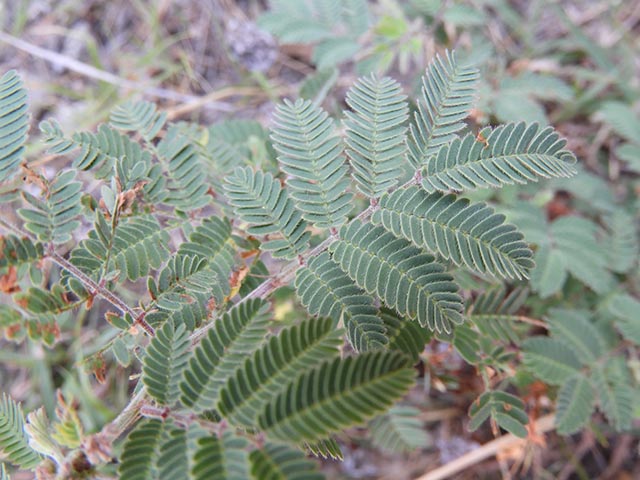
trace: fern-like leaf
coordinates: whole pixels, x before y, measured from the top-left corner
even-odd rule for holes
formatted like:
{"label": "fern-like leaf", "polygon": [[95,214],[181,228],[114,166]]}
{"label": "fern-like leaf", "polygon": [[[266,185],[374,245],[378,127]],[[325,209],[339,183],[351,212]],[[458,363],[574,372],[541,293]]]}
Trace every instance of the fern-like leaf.
{"label": "fern-like leaf", "polygon": [[606,242],[608,246],[607,251],[608,260],[608,265],[611,270],[618,273],[626,273],[637,264],[640,251],[640,242],[638,234],[638,229],[633,217],[622,210],[616,210],[612,215],[608,215],[604,219],[608,234]]}
{"label": "fern-like leaf", "polygon": [[156,334],[145,351],[145,356],[143,360],[142,381],[150,395],[159,403],[170,406],[174,404],[179,395],[178,383],[189,358],[187,352],[190,345],[189,336],[184,324],[176,325],[170,319],[161,328],[156,330]]}
{"label": "fern-like leaf", "polygon": [[407,317],[418,320],[420,324],[438,332],[451,332],[452,325],[463,323],[462,302],[452,277],[444,271],[444,267],[435,261],[434,257],[413,246],[407,241],[396,237],[381,227],[376,227],[353,220],[348,227],[343,227],[340,233],[341,238],[330,246],[334,259],[347,274],[362,288],[369,293],[376,295],[388,305]]}
{"label": "fern-like leaf", "polygon": [[327,362],[312,370],[304,373],[297,379],[289,384],[284,391],[271,400],[266,406],[258,421],[260,428],[270,437],[286,442],[316,441],[347,427],[358,424],[383,411],[404,395],[413,384],[415,373],[408,363],[408,358],[397,352],[376,351],[364,353],[356,357],[340,358]]}
{"label": "fern-like leaf", "polygon": [[39,464],[42,459],[29,445],[28,438],[24,430],[25,421],[21,406],[5,393],[3,393],[0,403],[0,452],[4,458],[13,464],[25,469],[30,469]]}
{"label": "fern-like leaf", "polygon": [[160,267],[168,252],[167,243],[170,237],[154,217],[150,215],[131,218],[118,224],[114,233],[98,212],[94,230],[89,233],[88,238],[82,241],[79,246],[72,251],[70,261],[82,271],[98,281],[101,274],[108,274],[112,278],[128,279],[133,281],[149,274],[150,270]]}
{"label": "fern-like leaf", "polygon": [[552,336],[565,343],[580,361],[585,365],[589,365],[593,363],[604,354],[605,348],[605,339],[603,335],[589,319],[588,312],[577,310],[551,309],[547,320]]}
{"label": "fern-like leaf", "polygon": [[254,450],[250,455],[251,465],[251,480],[323,480],[324,476],[318,471],[315,463],[305,458],[304,454],[285,445],[267,443],[264,447],[258,450]]}
{"label": "fern-like leaf", "polygon": [[9,235],[5,236],[0,236],[0,272],[11,267],[19,267],[23,265],[29,265],[43,257],[43,245],[39,242],[35,242],[27,238],[21,238],[14,235]]}
{"label": "fern-like leaf", "polygon": [[595,408],[595,397],[593,388],[588,378],[580,374],[572,377],[562,384],[558,393],[557,405],[557,409],[555,421],[558,432],[563,435],[570,435],[582,429],[588,422]]}
{"label": "fern-like leaf", "polygon": [[458,265],[463,265],[480,272],[506,278],[520,279],[527,278],[528,272],[534,265],[532,260],[533,254],[523,239],[523,235],[512,225],[506,224],[504,215],[495,213],[493,209],[481,202],[472,203],[467,199],[437,192],[429,194],[415,185],[383,196],[380,200],[380,207],[372,217],[373,224],[381,224],[394,235],[406,238],[417,246],[438,254]]}
{"label": "fern-like leaf", "polygon": [[156,105],[150,102],[142,101],[138,102],[128,102],[112,110],[110,117],[110,122],[113,127],[124,131],[135,132],[141,135],[147,142],[151,142],[158,134],[164,125],[166,118],[166,113],[158,113]]}
{"label": "fern-like leaf", "polygon": [[389,339],[387,349],[398,351],[410,356],[414,364],[418,362],[420,355],[424,350],[426,344],[431,337],[429,330],[423,328],[418,324],[399,317],[397,313],[387,308],[382,308],[380,314],[382,319],[387,330],[387,335]]}
{"label": "fern-like leaf", "polygon": [[525,366],[538,377],[549,384],[556,385],[560,385],[580,371],[581,365],[578,359],[572,350],[563,342],[558,339],[538,336],[527,339],[522,345],[524,350],[523,361]]}
{"label": "fern-like leaf", "polygon": [[24,145],[29,127],[29,116],[27,112],[27,94],[20,76],[12,69],[0,77],[0,183],[12,179],[18,170],[24,154]]}
{"label": "fern-like leaf", "polygon": [[48,184],[44,199],[40,199],[25,191],[22,192],[24,198],[33,208],[29,209],[23,208],[18,210],[19,215],[25,220],[25,229],[35,234],[40,241],[50,241],[56,244],[67,243],[72,237],[72,232],[76,230],[80,224],[76,219],[81,214],[81,204],[80,204],[82,184],[75,180],[75,171],[71,170],[58,173],[54,179]]}
{"label": "fern-like leaf", "polygon": [[124,444],[122,453],[120,457],[120,463],[118,471],[120,478],[134,480],[149,480],[157,477],[156,463],[159,456],[159,446],[163,439],[164,425],[160,420],[153,419],[140,421],[133,431],[128,436]]}
{"label": "fern-like leaf", "polygon": [[382,450],[393,453],[408,452],[427,446],[428,441],[428,437],[426,432],[419,417],[420,412],[417,408],[406,406],[394,406],[387,413],[376,418],[370,422],[371,437],[374,445]]}
{"label": "fern-like leaf", "polygon": [[439,148],[453,139],[455,134],[465,127],[463,120],[467,117],[474,101],[475,90],[479,74],[477,69],[460,65],[456,60],[453,52],[447,52],[445,58],[436,55],[428,67],[425,74],[422,78],[422,95],[419,102],[414,122],[410,127],[409,158],[414,168],[418,169],[427,163],[427,159],[438,152]]}
{"label": "fern-like leaf", "polygon": [[261,244],[261,248],[272,252],[274,257],[292,258],[308,249],[309,232],[305,231],[307,225],[278,180],[268,173],[254,172],[249,168],[237,168],[232,175],[226,178],[225,185],[226,194],[238,217],[252,225],[246,232],[253,235],[266,235],[278,233],[282,238],[268,240]]}
{"label": "fern-like leaf", "polygon": [[345,192],[349,184],[346,164],[342,149],[342,143],[335,131],[333,122],[326,112],[309,101],[298,100],[294,103],[285,100],[284,104],[279,105],[276,109],[271,137],[278,155],[278,160],[283,171],[288,174],[287,183],[291,190],[291,197],[305,219],[319,228],[337,227],[343,224],[352,208],[352,194]]}
{"label": "fern-like leaf", "polygon": [[399,178],[402,174],[406,150],[406,121],[408,117],[408,106],[399,83],[388,77],[380,79],[372,76],[360,79],[347,93],[346,101],[353,111],[347,113],[345,122],[347,151],[353,171],[353,177],[356,182],[358,190],[369,197],[376,198],[397,184]]}
{"label": "fern-like leaf", "polygon": [[302,303],[312,315],[330,316],[337,323],[342,321],[347,331],[347,337],[356,351],[361,351],[380,348],[387,343],[384,324],[378,314],[378,310],[374,305],[374,300],[358,287],[352,281],[331,258],[328,253],[324,252],[309,262],[307,266],[298,270],[296,274],[295,286]]}
{"label": "fern-like leaf", "polygon": [[526,300],[529,293],[527,288],[517,288],[513,290],[508,294],[506,288],[502,285],[485,290],[470,306],[467,313],[467,318],[473,322],[481,333],[491,338],[500,340],[504,342],[518,342],[519,338],[513,327],[513,322],[518,320],[517,312],[522,306]]}
{"label": "fern-like leaf", "polygon": [[536,178],[568,177],[576,174],[574,154],[564,149],[566,142],[551,127],[541,128],[535,123],[528,126],[523,123],[503,125],[495,128],[487,127],[481,130],[478,135],[469,134],[462,138],[457,138],[440,149],[436,155],[430,156],[422,170],[422,186],[428,192],[453,190],[460,191],[484,187],[499,187],[512,184],[524,184],[538,179]]}
{"label": "fern-like leaf", "polygon": [[221,438],[210,436],[199,438],[196,443],[197,447],[194,456],[194,464],[191,472],[193,480],[245,480],[249,478],[250,461],[246,449],[248,442],[243,438],[226,431]]}
{"label": "fern-like leaf", "polygon": [[594,383],[598,395],[600,408],[605,415],[607,419],[614,427],[618,431],[630,430],[632,424],[635,393],[630,384],[630,380],[606,369],[601,366],[597,366],[592,372],[591,377]]}
{"label": "fern-like leaf", "polygon": [[340,343],[340,330],[335,330],[331,318],[305,320],[302,324],[282,330],[277,337],[272,337],[262,348],[258,350],[239,367],[220,393],[219,412],[232,423],[249,427],[255,426],[258,415],[271,398],[280,392],[289,380],[300,372],[312,368],[323,361],[339,354],[337,348]]}
{"label": "fern-like leaf", "polygon": [[204,167],[200,159],[198,150],[191,139],[183,134],[179,126],[171,126],[157,147],[158,155],[165,160],[167,164],[168,180],[167,185],[169,192],[165,202],[174,206],[180,210],[187,211],[201,208],[208,204],[211,198],[208,194],[209,187],[206,182],[206,177],[203,173]]}
{"label": "fern-like leaf", "polygon": [[167,422],[162,442],[159,447],[159,453],[157,463],[158,479],[173,479],[186,478],[190,469],[190,440],[191,432],[180,428],[173,427],[170,422]]}
{"label": "fern-like leaf", "polygon": [[527,430],[525,426],[528,422],[528,416],[524,409],[525,405],[520,399],[508,393],[500,391],[488,391],[483,393],[480,397],[473,402],[469,410],[469,414],[471,418],[469,425],[469,430],[474,431],[490,417],[501,427],[507,431],[521,438],[527,437]]}
{"label": "fern-like leaf", "polygon": [[226,284],[226,281],[222,282],[204,258],[196,256],[178,254],[170,259],[166,266],[160,273],[157,284],[149,277],[147,285],[154,301],[150,306],[146,319],[151,325],[158,325],[169,318],[173,319],[175,325],[185,325],[188,330],[193,330],[203,321],[207,313],[207,304],[212,298],[217,304],[223,301],[224,293],[222,284]]}
{"label": "fern-like leaf", "polygon": [[321,457],[325,459],[330,459],[344,461],[344,456],[338,443],[332,438],[326,439],[311,443],[305,442],[304,446],[305,450],[317,457]]}
{"label": "fern-like leaf", "polygon": [[219,390],[233,373],[236,367],[243,358],[251,354],[264,339],[268,320],[267,311],[268,305],[264,300],[254,299],[239,304],[215,321],[214,325],[193,352],[188,367],[184,372],[184,378],[180,384],[180,388],[182,392],[181,401],[184,405],[198,412],[214,408],[218,399]]}

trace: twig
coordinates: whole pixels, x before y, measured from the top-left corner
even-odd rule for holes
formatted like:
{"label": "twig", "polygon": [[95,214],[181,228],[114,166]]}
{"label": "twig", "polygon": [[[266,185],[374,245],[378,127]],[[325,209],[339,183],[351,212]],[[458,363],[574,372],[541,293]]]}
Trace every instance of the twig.
{"label": "twig", "polygon": [[[494,456],[499,452],[514,445],[526,441],[511,434],[507,434],[487,443],[476,449],[444,465],[417,478],[416,480],[439,480],[451,478],[456,474],[486,459]],[[535,423],[535,431],[541,433],[548,432],[554,428],[554,414],[550,414],[538,419]]]}
{"label": "twig", "polygon": [[[42,48],[8,34],[0,30],[0,41],[8,44],[31,55],[42,59],[53,64],[66,68],[82,75],[120,87],[138,91],[150,96],[178,102],[193,102],[200,101],[202,97],[182,93],[167,89],[147,85],[143,83],[122,78],[112,73],[97,68],[56,52]],[[234,107],[221,102],[210,101],[200,104],[206,107],[225,112],[233,111]]]}
{"label": "twig", "polygon": [[255,87],[228,87],[211,92],[201,97],[197,97],[193,100],[185,104],[172,108],[166,109],[167,117],[170,120],[180,117],[218,100],[238,95],[246,96],[257,96],[266,95],[262,89]]}

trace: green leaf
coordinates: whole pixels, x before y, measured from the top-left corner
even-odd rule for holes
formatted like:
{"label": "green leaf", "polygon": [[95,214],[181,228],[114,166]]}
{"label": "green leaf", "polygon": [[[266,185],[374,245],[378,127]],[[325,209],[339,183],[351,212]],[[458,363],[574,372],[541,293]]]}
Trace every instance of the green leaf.
{"label": "green leaf", "polygon": [[352,194],[346,192],[349,183],[345,158],[343,154],[341,140],[336,133],[333,122],[325,111],[308,101],[299,100],[294,103],[285,100],[284,104],[277,105],[271,135],[282,171],[288,175],[287,184],[291,190],[291,197],[304,219],[319,228],[337,227],[343,224],[352,208]]}
{"label": "green leaf", "polygon": [[305,458],[304,454],[285,445],[280,445],[267,442],[263,448],[252,451],[250,455],[251,465],[251,479],[256,480],[323,480],[324,476],[318,471],[315,463]]}
{"label": "green leaf", "polygon": [[369,293],[377,295],[387,305],[395,309],[402,315],[418,320],[420,324],[438,332],[450,332],[453,324],[462,324],[462,301],[457,293],[458,289],[451,276],[444,272],[444,267],[435,261],[434,257],[413,246],[405,240],[397,238],[381,227],[377,227],[354,220],[340,231],[340,238],[329,247],[334,259],[347,274],[362,288]]}
{"label": "green leaf", "polygon": [[259,418],[259,426],[271,438],[286,442],[316,441],[350,426],[360,424],[369,418],[384,411],[407,392],[414,382],[415,373],[408,363],[408,358],[397,352],[365,352],[357,357],[338,358],[324,363],[315,369],[306,372],[289,384],[284,391],[271,400]]}
{"label": "green leaf", "polygon": [[541,129],[536,123],[527,126],[523,123],[513,123],[494,128],[486,127],[477,135],[469,134],[462,138],[457,138],[441,148],[436,154],[429,157],[422,171],[422,186],[427,192],[453,190],[460,191],[485,187],[498,187],[514,184],[523,184],[534,181],[538,178],[567,177],[574,175],[576,171],[573,165],[576,160],[572,153],[564,149],[566,142],[550,127]]}
{"label": "green leaf", "polygon": [[640,317],[637,312],[640,312],[640,302],[631,296],[626,294],[618,294],[609,300],[607,307],[607,311],[616,317],[615,325],[625,338],[637,344],[640,344]]}
{"label": "green leaf", "polygon": [[194,455],[194,464],[191,472],[193,480],[247,480],[249,476],[250,463],[246,448],[248,444],[247,440],[228,431],[220,438],[213,436],[203,437],[197,440],[197,446]]}
{"label": "green leaf", "polygon": [[72,170],[60,171],[48,185],[46,195],[42,200],[25,191],[22,192],[24,200],[34,208],[20,208],[17,213],[25,220],[25,229],[34,234],[40,241],[50,241],[57,245],[65,243],[72,239],[72,234],[80,224],[77,219],[81,212],[82,183],[74,180],[76,172]]}
{"label": "green leaf", "polygon": [[521,438],[527,437],[527,430],[525,426],[528,422],[528,416],[524,409],[524,403],[519,398],[505,392],[499,391],[486,391],[471,404],[469,411],[471,421],[468,427],[470,431],[474,431],[490,417],[501,427],[507,431]]}
{"label": "green leaf", "polygon": [[182,403],[196,412],[200,412],[215,408],[218,398],[219,390],[233,373],[235,369],[244,358],[252,353],[262,342],[265,336],[269,317],[267,312],[269,305],[265,300],[253,299],[238,304],[220,318],[216,320],[203,339],[193,351],[188,367],[184,371],[183,379],[180,385]]}
{"label": "green leaf", "polygon": [[498,339],[504,342],[510,342],[519,343],[519,337],[513,327],[512,323],[518,320],[518,312],[526,300],[529,293],[528,289],[524,288],[517,288],[513,290],[508,294],[504,286],[500,286],[489,288],[476,298],[476,299],[470,306],[466,316],[470,321],[474,323],[480,332],[484,335],[494,339]]}
{"label": "green leaf", "polygon": [[423,328],[418,324],[401,317],[395,312],[389,309],[383,308],[380,313],[382,319],[387,330],[387,335],[389,339],[388,349],[394,351],[399,351],[411,357],[413,363],[419,362],[420,355],[424,350],[426,343],[430,340],[431,336],[428,330]]}
{"label": "green leaf", "polygon": [[159,420],[141,420],[131,433],[126,438],[120,458],[120,464],[118,470],[120,478],[132,480],[149,480],[157,477],[156,463],[159,457],[159,447],[163,438],[164,424]]}
{"label": "green leaf", "polygon": [[210,202],[211,197],[208,193],[209,187],[206,181],[206,175],[203,175],[204,166],[200,158],[199,150],[192,140],[183,134],[179,126],[174,125],[170,127],[157,147],[158,154],[167,164],[168,181],[167,186],[170,195],[164,201],[182,211],[196,210],[205,206]]}
{"label": "green leaf", "polygon": [[278,335],[273,337],[242,364],[229,379],[226,385],[220,390],[219,412],[232,423],[242,426],[253,427],[256,423],[256,419],[270,399],[282,391],[288,382],[299,373],[314,367],[321,362],[338,355],[338,347],[340,343],[340,330],[334,330],[333,322],[330,318],[308,319],[299,325],[282,330]]}
{"label": "green leaf", "polygon": [[397,184],[405,163],[406,151],[406,121],[408,117],[408,105],[398,82],[388,77],[380,78],[373,76],[360,78],[357,82],[347,93],[346,102],[353,111],[347,111],[345,121],[347,153],[353,170],[352,175],[359,191],[371,198],[376,198]]}
{"label": "green leaf", "polygon": [[28,437],[24,430],[25,421],[21,406],[5,393],[3,393],[0,403],[0,451],[4,459],[24,469],[31,469],[40,463],[42,459],[30,446]]}
{"label": "green leaf", "polygon": [[523,350],[523,363],[532,373],[542,380],[553,385],[562,385],[566,380],[579,373],[581,366],[579,360],[567,344],[557,339],[540,336],[536,336],[528,339],[522,344]]}
{"label": "green leaf", "polygon": [[31,264],[35,262],[43,257],[43,245],[39,242],[35,242],[26,237],[22,238],[10,234],[5,236],[0,236],[0,272],[6,271],[10,266],[18,267]]}
{"label": "green leaf", "polygon": [[129,101],[112,110],[110,117],[110,122],[112,126],[118,129],[129,132],[135,132],[139,134],[149,143],[156,137],[164,125],[166,118],[166,114],[156,112],[156,105],[150,102],[143,101],[135,102]]}
{"label": "green leaf", "polygon": [[598,395],[600,408],[605,415],[607,419],[617,431],[622,431],[629,430],[632,426],[634,399],[635,395],[628,379],[616,374],[601,367],[597,367],[592,372],[591,378],[594,383],[595,388]]}
{"label": "green leaf", "polygon": [[595,407],[595,393],[591,384],[587,378],[583,375],[579,374],[568,379],[562,384],[558,393],[556,418],[555,421],[558,432],[563,435],[570,435],[579,431],[584,428],[590,419]]}
{"label": "green leaf", "polygon": [[178,398],[179,394],[178,383],[189,358],[187,351],[191,345],[188,332],[183,324],[175,326],[173,320],[168,320],[161,328],[156,330],[156,334],[145,351],[142,370],[142,381],[150,395],[158,402],[163,405],[172,406]]}
{"label": "green leaf", "polygon": [[602,335],[588,318],[589,316],[588,312],[577,310],[551,309],[547,320],[549,325],[549,329],[553,337],[558,339],[565,343],[581,362],[585,365],[589,365],[593,363],[604,354],[605,346],[605,340]]}
{"label": "green leaf", "polygon": [[468,115],[474,100],[477,81],[479,77],[479,73],[477,69],[460,65],[456,60],[453,52],[447,51],[445,58],[436,55],[427,68],[426,72],[422,79],[422,93],[415,116],[414,123],[410,125],[409,158],[413,166],[417,169],[426,164],[429,158],[437,153],[440,148],[455,138],[455,134],[465,127],[464,120]]}
{"label": "green leaf", "polygon": [[369,426],[373,443],[376,447],[385,451],[394,453],[407,452],[426,447],[429,439],[420,419],[420,412],[417,408],[406,406],[394,406],[387,413],[376,418],[371,421]]}
{"label": "green leaf", "polygon": [[396,236],[404,237],[417,246],[438,254],[458,265],[463,265],[482,273],[488,273],[499,277],[519,279],[528,277],[528,272],[534,265],[532,260],[533,254],[523,239],[523,235],[512,225],[506,224],[504,215],[495,213],[493,209],[483,203],[472,203],[467,199],[436,193],[428,194],[415,185],[383,196],[380,200],[378,209],[372,217],[372,223],[381,225]]}
{"label": "green leaf", "polygon": [[607,247],[607,264],[610,269],[617,273],[625,273],[631,270],[637,264],[640,251],[640,242],[638,238],[638,230],[634,218],[622,210],[618,209],[610,215],[603,217],[608,233],[606,241]]}
{"label": "green leaf", "polygon": [[331,316],[337,325],[342,320],[347,331],[347,338],[356,351],[364,351],[383,347],[387,342],[384,325],[378,314],[378,310],[374,305],[374,300],[358,287],[353,282],[330,257],[328,253],[324,252],[309,261],[307,266],[300,269],[296,272],[295,286],[302,303],[312,315]]}
{"label": "green leaf", "polygon": [[27,112],[27,92],[23,87],[23,83],[16,71],[11,70],[0,77],[0,184],[12,179],[18,171],[24,155],[24,143],[26,142],[30,116]]}
{"label": "green leaf", "polygon": [[307,249],[310,234],[305,231],[307,225],[278,180],[268,173],[254,172],[249,168],[237,168],[232,175],[226,178],[225,183],[226,194],[237,216],[242,220],[253,225],[247,229],[247,233],[254,235],[264,235],[278,233],[282,238],[269,240],[261,244],[262,249],[272,252],[273,256],[277,258],[293,258]]}

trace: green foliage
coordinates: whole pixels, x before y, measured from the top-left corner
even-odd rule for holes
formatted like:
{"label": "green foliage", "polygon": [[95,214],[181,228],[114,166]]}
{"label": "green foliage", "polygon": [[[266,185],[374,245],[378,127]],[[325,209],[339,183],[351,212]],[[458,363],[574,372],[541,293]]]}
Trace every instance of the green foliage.
{"label": "green foliage", "polygon": [[469,412],[471,419],[468,430],[475,431],[486,419],[490,418],[507,431],[519,437],[524,438],[528,435],[525,426],[528,422],[528,417],[524,409],[524,403],[518,398],[508,393],[500,391],[487,391],[474,401],[471,406]]}
{"label": "green foliage", "polygon": [[428,165],[428,160],[437,153],[441,147],[455,139],[455,134],[466,126],[462,121],[467,117],[474,101],[475,90],[479,74],[477,69],[459,64],[453,53],[448,53],[444,59],[438,56],[434,58],[428,67],[426,73],[422,78],[422,93],[415,116],[415,120],[410,127],[409,158],[413,167],[417,169],[424,165]]}
{"label": "green foliage", "polygon": [[166,114],[162,113],[158,113],[156,105],[150,102],[142,101],[138,102],[127,102],[122,105],[115,108],[111,113],[110,122],[113,127],[126,132],[134,132],[140,135],[145,141],[150,142],[156,137],[164,125],[166,120]]}
{"label": "green foliage", "polygon": [[345,121],[347,150],[358,190],[369,197],[376,198],[386,191],[396,186],[404,165],[406,147],[405,140],[407,128],[405,124],[408,117],[408,107],[398,82],[388,77],[380,79],[372,76],[368,78],[361,78],[347,93],[346,101],[353,111],[347,112]]}
{"label": "green foliage", "polygon": [[80,224],[77,218],[81,212],[80,197],[81,199],[82,182],[75,181],[76,171],[69,170],[58,173],[52,181],[45,184],[44,199],[40,199],[23,190],[23,198],[33,208],[22,208],[18,210],[19,215],[25,220],[25,228],[37,236],[39,240],[46,242],[50,241],[57,245],[65,243],[72,239],[72,232],[77,229]]}
{"label": "green foliage", "polygon": [[28,238],[20,238],[14,235],[0,236],[0,271],[5,271],[11,267],[18,267],[30,264],[42,258],[43,256],[43,245],[39,242],[34,242]]}
{"label": "green foliage", "polygon": [[159,456],[159,447],[161,442],[164,429],[163,423],[158,420],[146,420],[139,423],[136,427],[129,435],[124,445],[118,472],[121,478],[127,478],[137,480],[147,480],[157,477],[156,466]]}
{"label": "green foliage", "polygon": [[285,445],[280,445],[271,443],[267,443],[263,448],[253,451],[250,456],[252,464],[251,471],[251,478],[255,480],[320,480],[324,478],[323,475],[318,472],[315,464],[305,458],[301,452],[294,450]]}
{"label": "green foliage", "polygon": [[183,211],[187,211],[201,208],[208,204],[210,200],[208,193],[209,187],[205,182],[206,176],[202,174],[203,166],[197,149],[189,138],[181,132],[180,128],[174,125],[169,128],[157,148],[159,157],[165,161],[167,165],[168,180],[167,184],[169,193],[166,202]]}
{"label": "green foliage", "polygon": [[168,320],[163,324],[162,328],[157,330],[156,334],[145,351],[146,355],[143,360],[142,381],[150,395],[160,404],[173,405],[179,396],[178,383],[182,372],[189,358],[187,352],[190,345],[189,336],[184,324],[175,326],[172,320]]}
{"label": "green foliage", "polygon": [[[324,363],[318,367],[303,374],[288,385],[284,391],[272,399],[258,419],[259,426],[271,438],[286,442],[314,441],[323,439],[329,434],[360,423],[389,407],[394,401],[403,396],[413,383],[414,373],[407,362],[408,358],[397,352],[378,352],[365,352],[357,357],[338,358]],[[326,378],[331,378],[333,382],[327,382]]]}
{"label": "green foliage", "polygon": [[535,267],[531,273],[531,286],[541,297],[545,298],[557,293],[563,288],[570,274],[598,293],[604,293],[609,290],[612,282],[611,274],[608,270],[609,266],[607,248],[597,240],[601,233],[596,224],[588,219],[576,216],[562,216],[550,223],[544,218],[544,213],[530,206],[517,204],[518,211],[509,212],[513,221],[530,240],[538,244],[538,248],[534,257]]}
{"label": "green foliage", "polygon": [[333,122],[325,111],[308,101],[299,100],[294,103],[287,101],[276,108],[272,130],[272,137],[281,169],[288,175],[287,184],[291,189],[291,197],[305,220],[319,228],[337,227],[343,224],[352,208],[352,195],[345,192],[349,182],[346,177],[347,169],[342,151],[341,141],[335,132]]}
{"label": "green foliage", "polygon": [[444,272],[444,267],[435,261],[434,257],[413,246],[406,241],[395,237],[381,227],[376,227],[356,221],[341,230],[341,238],[330,246],[334,259],[360,287],[369,293],[377,295],[388,305],[409,318],[418,320],[419,324],[439,332],[450,332],[453,326],[462,323],[462,301],[457,293],[457,288],[451,276]]}
{"label": "green foliage", "polygon": [[27,112],[27,92],[23,87],[23,83],[16,71],[11,70],[0,77],[0,183],[10,180],[15,176],[22,161],[24,153],[24,144],[27,139],[27,134],[29,127],[29,116]]}
{"label": "green foliage", "polygon": [[267,320],[266,311],[268,306],[264,300],[250,300],[237,305],[215,322],[193,352],[190,359],[188,368],[183,371],[183,379],[180,384],[181,395],[180,400],[182,404],[198,412],[215,408],[220,389],[232,374],[238,364],[261,344],[265,337]]}
{"label": "green foliage", "polygon": [[507,294],[507,290],[502,285],[496,287],[490,288],[477,297],[477,299],[469,306],[466,317],[475,325],[479,332],[490,338],[494,338],[506,342],[513,342],[518,343],[519,338],[513,327],[513,323],[517,321],[518,317],[517,313],[523,305],[527,298],[529,291],[525,288],[516,288]]}
{"label": "green foliage", "polygon": [[30,448],[28,437],[24,430],[24,416],[20,405],[4,392],[0,404],[0,448],[3,458],[20,467],[26,469],[32,468],[40,463],[42,458]]}
{"label": "green foliage", "polygon": [[156,218],[152,216],[139,216],[119,223],[114,230],[99,213],[95,223],[95,230],[90,232],[88,238],[82,241],[79,247],[72,252],[71,262],[84,272],[97,279],[106,276],[123,280],[127,279],[133,281],[148,275],[151,270],[159,268],[168,252],[167,245],[169,235],[161,228]]}
{"label": "green foliage", "polygon": [[336,331],[330,318],[309,319],[299,325],[282,330],[277,336],[272,337],[237,369],[226,385],[220,392],[219,412],[235,425],[250,427],[255,426],[258,415],[274,396],[281,392],[288,381],[299,373],[314,367],[319,363],[338,355],[338,347],[340,340],[340,330]]}
{"label": "green foliage", "polygon": [[230,480],[243,480],[249,478],[249,465],[247,452],[245,450],[247,442],[242,438],[227,432],[220,438],[213,436],[200,437],[197,441],[197,448],[194,453],[192,475],[195,480],[219,479]]}
{"label": "green foliage", "polygon": [[397,236],[404,237],[417,246],[438,254],[458,265],[464,265],[477,271],[507,278],[519,279],[528,277],[528,272],[533,266],[532,253],[515,227],[504,223],[504,215],[494,213],[493,209],[481,203],[473,203],[463,198],[459,199],[454,195],[443,195],[437,192],[428,194],[418,187],[408,187],[383,196],[380,201],[380,207],[372,216],[372,223],[383,225],[385,229]]}
{"label": "green foliage", "polygon": [[265,235],[277,233],[283,238],[265,241],[261,245],[262,249],[273,252],[274,257],[281,258],[291,258],[305,251],[308,247],[309,233],[305,231],[306,223],[288,196],[287,191],[282,188],[279,181],[270,174],[259,171],[254,173],[250,168],[241,169],[237,168],[232,175],[226,178],[225,187],[228,198],[238,217],[254,226],[247,228],[248,233],[254,235]]}
{"label": "green foliage", "polygon": [[514,184],[523,184],[537,180],[537,178],[568,177],[576,173],[573,165],[576,160],[572,153],[564,149],[566,143],[551,127],[541,128],[536,124],[527,125],[521,123],[500,126],[495,128],[486,127],[477,134],[468,134],[462,138],[456,138],[428,158],[422,171],[422,187],[429,192],[454,190],[460,191],[484,187],[497,187]]}
{"label": "green foliage", "polygon": [[389,452],[407,452],[427,446],[428,438],[426,432],[423,430],[422,423],[419,418],[420,411],[416,408],[405,406],[394,406],[385,414],[375,418],[370,424],[372,439],[373,443],[376,447]]}
{"label": "green foliage", "polygon": [[577,432],[585,426],[591,417],[595,407],[594,401],[595,399],[593,388],[588,378],[580,374],[571,377],[562,384],[558,393],[556,420],[557,429],[559,433],[568,435]]}
{"label": "green foliage", "polygon": [[283,43],[317,43],[313,53],[313,60],[319,68],[330,67],[351,58],[359,51],[358,37],[366,32],[370,22],[367,5],[364,0],[346,0],[339,2],[331,0],[310,1],[286,0],[277,0],[272,2],[270,12],[266,13],[260,17],[259,24],[279,38]]}
{"label": "green foliage", "polygon": [[348,339],[356,351],[361,351],[380,348],[387,343],[383,322],[378,314],[378,310],[374,305],[374,299],[353,283],[350,279],[330,257],[328,253],[324,252],[311,260],[307,266],[297,270],[295,285],[302,303],[312,315],[330,316],[337,323],[342,321],[346,329]]}

